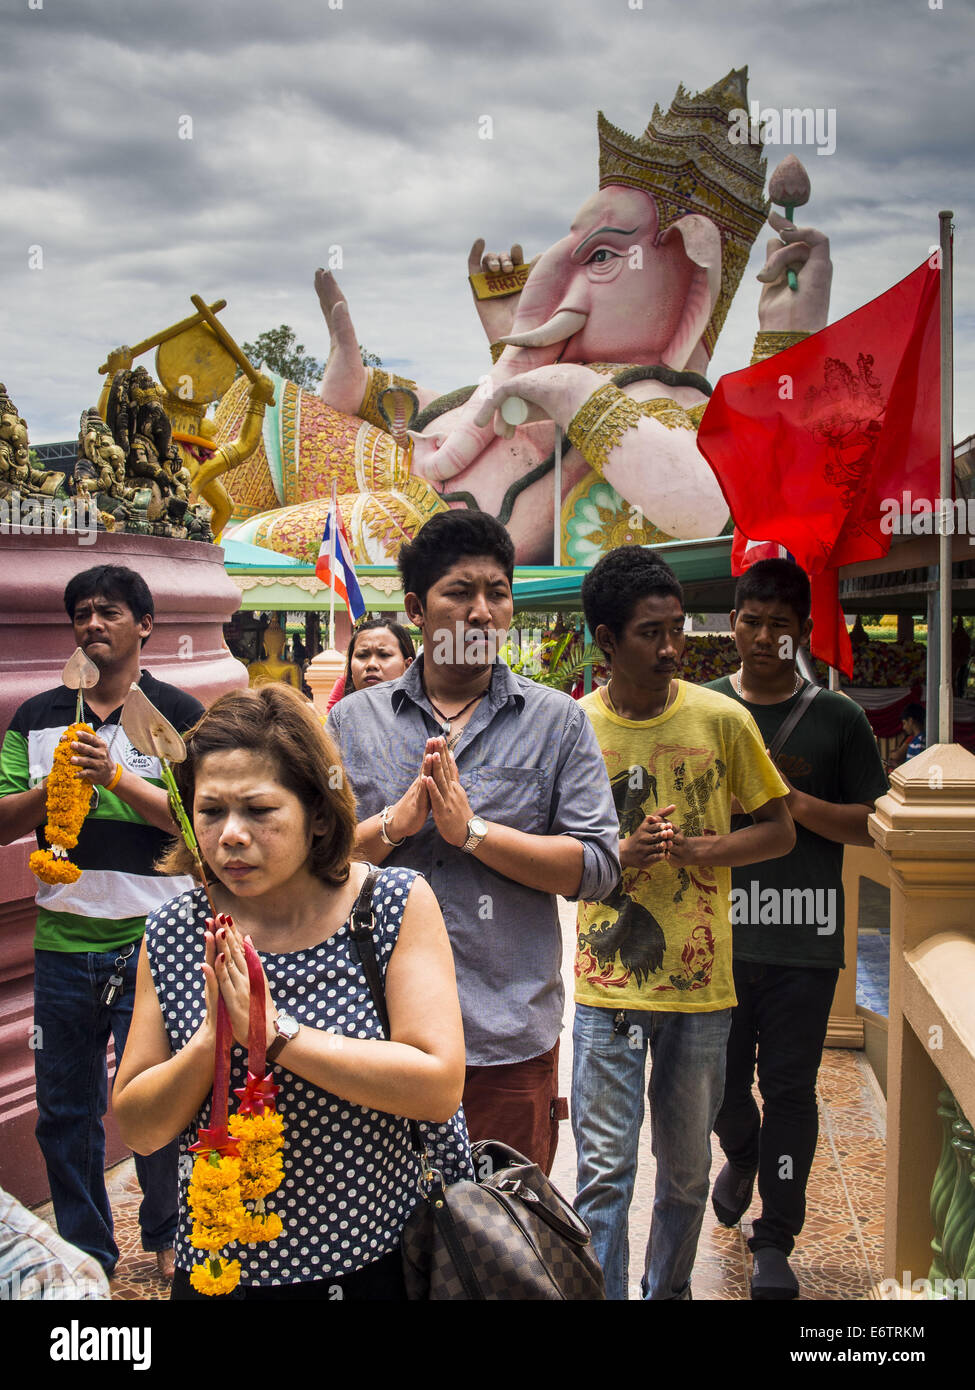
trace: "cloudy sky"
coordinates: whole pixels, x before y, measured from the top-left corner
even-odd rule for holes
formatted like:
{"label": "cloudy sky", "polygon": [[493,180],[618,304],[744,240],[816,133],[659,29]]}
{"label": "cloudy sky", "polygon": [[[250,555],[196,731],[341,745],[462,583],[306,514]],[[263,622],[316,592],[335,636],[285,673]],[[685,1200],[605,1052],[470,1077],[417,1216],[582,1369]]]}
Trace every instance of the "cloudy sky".
{"label": "cloudy sky", "polygon": [[[521,240],[529,257],[560,238],[597,181],[596,110],[636,135],[656,102],[668,105],[678,84],[701,91],[734,67],[749,65],[750,96],[764,107],[806,106],[835,112],[835,153],[796,148],[813,180],[807,219],[830,236],[835,267],[831,319],[857,308],[913,270],[937,239],[939,208],[955,210],[956,439],[975,431],[975,206],[973,168],[972,0],[817,0],[492,0],[483,6],[435,0],[3,0],[0,138],[4,189],[0,204],[0,373],[37,443],[74,436],[80,410],[98,398],[97,366],[117,343],[135,341],[192,312],[190,293],[229,301],[221,317],[240,343],[286,321],[313,355],[325,358],[328,338],[311,281],[332,247],[341,247],[343,285],[361,343],[422,384],[442,391],[477,379],[489,362],[466,282],[467,249],[480,234],[495,248]],[[710,378],[747,364],[756,325],[760,242],[719,342]],[[791,147],[768,150],[770,169]]]}

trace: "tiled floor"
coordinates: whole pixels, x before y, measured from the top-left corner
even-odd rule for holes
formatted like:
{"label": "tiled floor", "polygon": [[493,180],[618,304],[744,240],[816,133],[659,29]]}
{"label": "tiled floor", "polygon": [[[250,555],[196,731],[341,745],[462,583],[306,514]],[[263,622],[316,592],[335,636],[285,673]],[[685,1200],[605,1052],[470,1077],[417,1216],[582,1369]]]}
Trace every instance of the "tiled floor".
{"label": "tiled floor", "polygon": [[[863,1053],[830,1049],[825,1052],[819,1078],[820,1139],[808,1189],[808,1217],[792,1260],[806,1300],[862,1300],[882,1277],[884,1206],[884,1109],[881,1095]],[[168,1292],[156,1276],[154,1256],[144,1254],[139,1245],[137,1222],[139,1193],[131,1160],[111,1170],[108,1177],[121,1257],[112,1288],[113,1299],[164,1299]],[[740,1228],[729,1230],[718,1224],[708,1204],[693,1279],[695,1300],[738,1300],[748,1298],[751,1257],[745,1243],[751,1227],[747,1215]],[[650,1126],[646,1122],[641,1138],[639,1168],[630,1218],[631,1244],[631,1297],[636,1299],[653,1198],[654,1161],[650,1149]],[[570,1126],[564,1123],[553,1179],[568,1197],[574,1194],[575,1158]],[[564,903],[566,993],[571,1001],[573,907]],[[571,1026],[563,1032],[561,1064],[564,1092],[571,1072]],[[723,1162],[715,1141],[712,1179]],[[50,1210],[42,1207],[40,1214],[50,1220]]]}

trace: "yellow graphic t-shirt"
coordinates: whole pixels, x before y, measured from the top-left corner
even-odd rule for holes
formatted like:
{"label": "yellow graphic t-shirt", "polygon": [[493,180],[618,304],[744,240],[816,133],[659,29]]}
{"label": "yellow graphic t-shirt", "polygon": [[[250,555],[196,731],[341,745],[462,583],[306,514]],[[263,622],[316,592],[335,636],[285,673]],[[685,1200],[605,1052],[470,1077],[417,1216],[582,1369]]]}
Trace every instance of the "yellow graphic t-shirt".
{"label": "yellow graphic t-shirt", "polygon": [[[578,1003],[619,1009],[706,1012],[735,1006],[733,983],[730,916],[731,869],[696,865],[681,868],[663,861],[646,868],[627,868],[611,900],[579,903],[575,998]],[[678,695],[661,716],[640,722],[623,719],[609,709],[598,690],[579,701],[593,725],[604,756],[619,817],[621,839],[633,833],[645,816],[673,803],[678,808],[667,818],[688,837],[729,833],[732,795],[748,813],[788,790],[767,755],[756,724],[742,705],[716,692],[678,680]]]}

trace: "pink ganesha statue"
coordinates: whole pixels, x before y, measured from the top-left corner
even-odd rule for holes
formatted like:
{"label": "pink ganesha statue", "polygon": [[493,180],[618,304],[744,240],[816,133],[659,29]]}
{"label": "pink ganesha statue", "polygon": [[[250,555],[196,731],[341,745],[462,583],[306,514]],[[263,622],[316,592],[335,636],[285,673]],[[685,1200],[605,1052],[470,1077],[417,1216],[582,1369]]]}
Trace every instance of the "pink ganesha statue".
{"label": "pink ganesha statue", "polygon": [[[332,477],[336,477],[357,560],[381,564],[432,514],[447,507],[478,507],[502,519],[515,541],[518,562],[590,565],[612,545],[714,536],[728,523],[727,506],[695,439],[711,388],[704,374],[751,250],[768,212],[764,189],[766,164],[757,130],[751,143],[733,143],[730,112],[748,108],[745,69],[693,97],[680,87],[667,114],[656,108],[642,137],[628,136],[599,115],[599,190],[580,208],[567,235],[525,267],[517,245],[509,253],[484,255],[483,240],[473,246],[468,266],[476,307],[491,347],[494,365],[478,386],[437,398],[414,383],[364,366],[347,304],[332,274],[319,270],[315,282],[332,341],[320,399],[280,382],[280,419],[265,420],[265,448],[227,479],[238,524],[227,533],[307,559],[317,553]],[[775,231],[763,272],[755,361],[826,325],[831,271],[827,238],[773,213],[768,219]],[[558,556],[553,524],[556,430],[561,436]],[[233,391],[217,413],[220,433],[234,429]],[[806,190],[782,202],[804,203]]]}

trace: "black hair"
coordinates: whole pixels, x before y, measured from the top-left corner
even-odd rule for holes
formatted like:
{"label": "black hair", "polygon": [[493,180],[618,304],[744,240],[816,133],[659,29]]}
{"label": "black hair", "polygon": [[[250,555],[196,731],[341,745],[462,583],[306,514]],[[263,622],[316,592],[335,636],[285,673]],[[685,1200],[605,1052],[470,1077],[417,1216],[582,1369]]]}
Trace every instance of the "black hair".
{"label": "black hair", "polygon": [[902,719],[912,719],[923,728],[925,723],[925,707],[921,704],[917,702],[910,702],[902,709]]}
{"label": "black hair", "polygon": [[354,691],[351,674],[351,662],[358,637],[361,633],[371,630],[388,629],[395,637],[405,662],[415,659],[416,654],[414,642],[409,632],[399,623],[379,618],[363,622],[354,629],[347,649],[343,698]]}
{"label": "black hair", "polygon": [[802,626],[810,616],[811,606],[811,592],[809,579],[805,571],[793,561],[782,558],[772,558],[756,562],[739,577],[736,587],[734,603],[735,612],[739,612],[747,600],[764,603],[777,601],[791,608]]}
{"label": "black hair", "polygon": [[451,510],[434,516],[421,527],[413,541],[401,546],[397,561],[401,576],[404,593],[414,593],[423,604],[430,587],[445,575],[456,563],[464,558],[486,556],[493,558],[504,571],[510,584],[514,573],[514,545],[507,531],[501,523],[486,513],[474,510]]}
{"label": "black hair", "polygon": [[[138,623],[146,615],[154,619],[154,603],[150,590],[140,574],[126,567],[114,565],[101,565],[86,570],[74,576],[68,583],[64,591],[63,602],[69,617],[73,622],[77,603],[96,597],[124,603]],[[148,638],[144,637],[140,645],[144,646]]]}
{"label": "black hair", "polygon": [[616,547],[604,555],[584,578],[581,588],[581,597],[587,625],[594,637],[598,626],[603,624],[617,639],[621,638],[638,602],[646,596],[675,596],[683,607],[683,591],[671,567],[651,549],[635,545]]}

